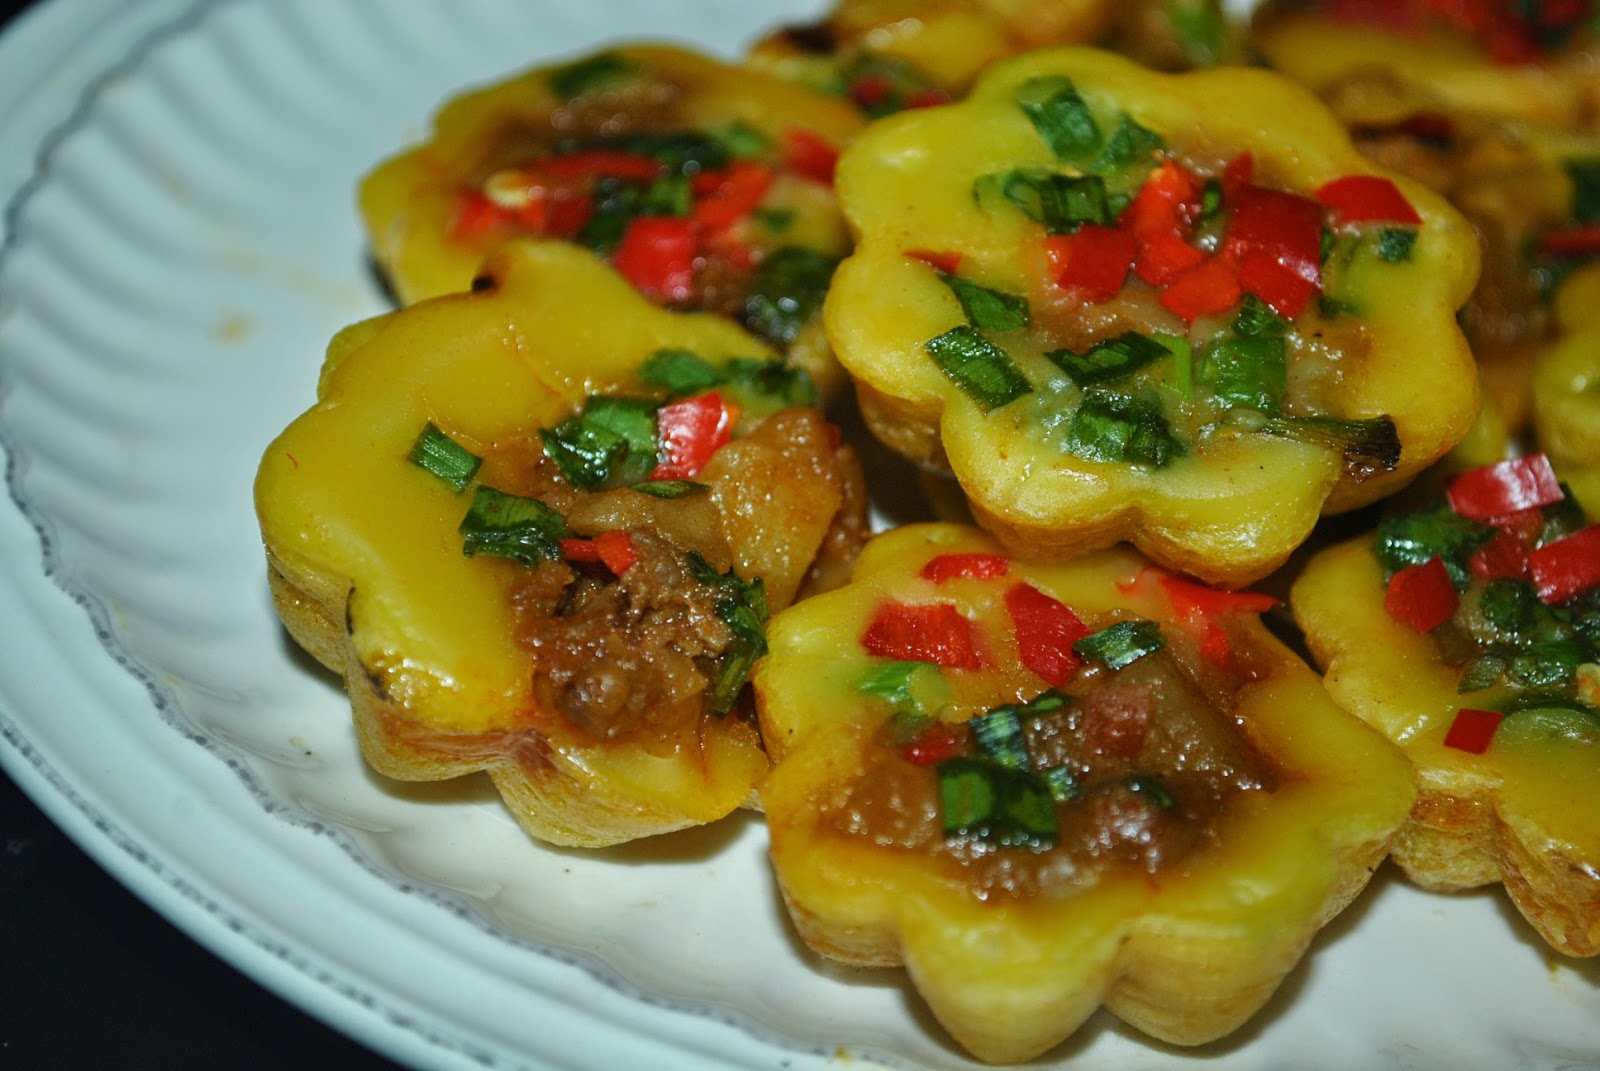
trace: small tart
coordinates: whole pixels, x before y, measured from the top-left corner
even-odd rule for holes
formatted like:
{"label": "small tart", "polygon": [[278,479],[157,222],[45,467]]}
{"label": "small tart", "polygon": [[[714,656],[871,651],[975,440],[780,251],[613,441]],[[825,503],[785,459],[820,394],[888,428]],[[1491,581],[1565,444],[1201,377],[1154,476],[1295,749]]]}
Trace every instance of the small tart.
{"label": "small tart", "polygon": [[862,122],[848,103],[674,46],[638,45],[594,53],[461,94],[439,109],[428,140],[381,163],[360,182],[359,203],[376,261],[401,303],[467,289],[486,254],[511,237],[532,236],[571,240],[612,259],[651,300],[671,308],[718,311],[741,321],[814,376],[826,392],[836,375],[816,318],[828,277],[850,243],[830,190],[833,158]]}
{"label": "small tart", "polygon": [[[1426,889],[1451,891],[1502,882],[1512,902],[1551,948],[1572,956],[1600,953],[1600,667],[1600,526],[1587,526],[1540,454],[1457,475],[1448,494],[1471,518],[1444,504],[1386,519],[1377,532],[1330,548],[1314,556],[1291,590],[1291,606],[1334,700],[1398,743],[1415,766],[1419,797],[1392,850],[1393,858],[1413,881]],[[1498,486],[1525,496],[1539,487],[1546,505],[1506,511],[1482,490]]]}
{"label": "small tart", "polygon": [[[1263,5],[1254,17],[1250,45],[1271,67],[1323,93],[1352,78],[1385,78],[1397,86],[1390,99],[1419,90],[1442,101],[1450,111],[1571,128],[1593,127],[1600,96],[1593,70],[1594,10],[1588,0],[1568,5],[1491,3],[1444,5],[1396,3],[1338,5],[1350,13],[1342,18],[1327,0],[1282,0]],[[1386,108],[1380,96],[1370,98],[1375,111]],[[1536,19],[1559,20],[1543,26]]]}
{"label": "small tart", "polygon": [[1467,435],[1480,406],[1473,360],[1454,318],[1477,276],[1477,243],[1465,221],[1438,196],[1361,158],[1336,122],[1309,94],[1267,72],[1222,69],[1164,76],[1105,52],[1064,47],[996,64],[960,104],[896,115],[876,124],[841,157],[837,190],[859,240],[824,302],[825,328],[875,435],[913,461],[954,472],[982,525],[1018,554],[1055,557],[1129,540],[1159,562],[1229,586],[1253,582],[1284,562],[1322,514],[1363,506],[1403,486]]}
{"label": "small tart", "polygon": [[1532,375],[1533,420],[1539,443],[1590,515],[1600,515],[1600,263],[1575,272],[1556,293],[1555,306],[1558,324],[1556,340],[1538,356]]}
{"label": "small tart", "polygon": [[[345,679],[364,756],[379,773],[405,780],[438,780],[486,769],[529,834],[554,843],[592,847],[711,821],[744,804],[768,762],[739,685],[760,648],[763,611],[786,606],[803,586],[843,572],[867,528],[859,465],[816,410],[773,401],[768,416],[734,378],[753,369],[758,386],[794,379],[771,352],[727,319],[656,309],[594,255],[564,243],[509,244],[484,266],[483,283],[474,293],[434,299],[348,328],[331,343],[314,404],[267,447],[254,493],[276,606],[293,639]],[[677,376],[643,374],[653,360]]]}
{"label": "small tart", "polygon": [[1409,770],[1396,748],[1329,702],[1315,674],[1266,630],[1256,615],[1272,598],[1214,590],[1161,570],[1124,548],[1056,564],[1009,558],[994,540],[968,525],[928,524],[892,530],[867,544],[850,584],[779,613],[768,627],[771,652],[754,674],[761,725],[776,765],[761,789],[778,881],[799,935],[820,954],[851,965],[902,965],[939,1022],[972,1054],[995,1063],[1029,1060],[1066,1038],[1100,1005],[1165,1042],[1196,1045],[1228,1034],[1260,1009],[1321,927],[1363,888],[1414,797]]}

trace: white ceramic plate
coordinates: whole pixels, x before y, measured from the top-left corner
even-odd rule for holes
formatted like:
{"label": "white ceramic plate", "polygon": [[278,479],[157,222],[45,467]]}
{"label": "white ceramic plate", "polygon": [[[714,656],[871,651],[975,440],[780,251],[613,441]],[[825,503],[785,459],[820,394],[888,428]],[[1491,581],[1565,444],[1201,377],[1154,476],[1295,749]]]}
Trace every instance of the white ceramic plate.
{"label": "white ceramic plate", "polygon": [[[943,1070],[972,1067],[934,1028],[897,972],[839,972],[804,954],[787,928],[764,862],[764,829],[751,818],[621,849],[579,854],[532,845],[505,816],[485,780],[417,787],[377,780],[359,760],[341,691],[284,640],[267,595],[249,488],[261,447],[310,401],[322,346],[337,328],[386,307],[368,271],[351,188],[370,163],[420,135],[430,110],[454,89],[616,37],[677,37],[729,55],[764,27],[817,12],[810,0],[450,0],[56,1],[0,41],[0,190],[7,204],[0,273],[0,433],[10,464],[11,505],[1,510],[0,761],[82,845],[178,924],[276,991],[401,1060],[420,1067],[728,1069],[886,1066]],[[1594,964],[1555,963],[1497,894],[1425,897],[1387,874],[1327,932],[1268,1009],[1235,1039],[1189,1053],[1152,1046],[1101,1015],[1045,1063],[1109,1071],[1222,1063],[1231,1068],[1600,1066],[1600,975]]]}

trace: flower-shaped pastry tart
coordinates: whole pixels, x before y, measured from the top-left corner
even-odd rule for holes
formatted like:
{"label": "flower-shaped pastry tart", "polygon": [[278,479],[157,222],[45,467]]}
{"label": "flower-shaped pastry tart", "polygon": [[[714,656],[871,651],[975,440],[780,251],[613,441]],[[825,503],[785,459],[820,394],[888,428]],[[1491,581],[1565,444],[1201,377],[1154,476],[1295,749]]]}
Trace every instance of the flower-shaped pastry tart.
{"label": "flower-shaped pastry tart", "polygon": [[1454,319],[1477,274],[1477,243],[1462,218],[1436,195],[1402,178],[1377,174],[1312,96],[1267,72],[1217,69],[1181,75],[1156,74],[1109,53],[1060,48],[995,65],[964,102],[880,120],[842,156],[837,179],[841,202],[858,233],[857,249],[838,271],[823,310],[830,343],[856,383],[868,426],[903,455],[954,472],[981,523],[1016,553],[1060,556],[1129,539],[1160,562],[1230,586],[1257,580],[1286,559],[1322,514],[1361,506],[1397,489],[1464,437],[1479,408],[1473,361]]}
{"label": "flower-shaped pastry tart", "polygon": [[1250,44],[1273,67],[1320,92],[1337,92],[1343,82],[1365,81],[1375,86],[1367,98],[1374,114],[1386,108],[1377,84],[1387,85],[1389,97],[1404,97],[1419,89],[1440,100],[1449,111],[1575,128],[1594,126],[1600,95],[1593,59],[1597,10],[1592,0],[1551,3],[1523,3],[1513,0],[1444,4],[1421,0],[1395,0],[1379,3],[1348,3],[1335,0],[1281,0],[1263,5],[1255,16]]}
{"label": "flower-shaped pastry tart", "polygon": [[1425,888],[1452,890],[1502,881],[1511,899],[1551,947],[1573,956],[1600,953],[1600,661],[1600,531],[1567,496],[1544,455],[1529,455],[1463,473],[1449,484],[1445,502],[1381,521],[1376,533],[1320,552],[1292,588],[1291,606],[1335,700],[1400,744],[1415,766],[1420,790],[1410,820],[1395,841],[1393,856],[1410,877]]}
{"label": "flower-shaped pastry tart", "polygon": [[819,379],[832,368],[816,322],[821,296],[849,241],[833,198],[830,180],[837,151],[860,128],[860,116],[849,104],[762,74],[672,47],[636,46],[595,53],[561,65],[538,68],[503,82],[453,98],[437,113],[428,141],[381,164],[361,182],[359,201],[376,260],[401,302],[467,289],[485,255],[509,237],[533,235],[573,241],[609,258],[640,291],[668,308],[716,311],[738,319]]}
{"label": "flower-shaped pastry tart", "polygon": [[1554,298],[1557,338],[1537,359],[1532,374],[1533,418],[1539,442],[1585,509],[1592,515],[1600,515],[1600,263],[1578,271],[1565,281]]}
{"label": "flower-shaped pastry tart", "polygon": [[362,748],[372,767],[393,778],[430,781],[486,769],[531,835],[561,844],[597,846],[713,820],[743,804],[768,763],[741,687],[763,647],[763,621],[807,584],[844,571],[866,528],[859,467],[809,401],[814,389],[740,328],[721,317],[659,310],[592,254],[564,243],[512,243],[488,262],[477,292],[434,299],[348,328],[332,341],[315,402],[266,449],[255,496],[277,608],[292,637],[345,679]]}
{"label": "flower-shaped pastry tart", "polygon": [[768,627],[771,652],[756,670],[757,707],[775,766],[762,791],[777,878],[800,936],[821,954],[853,965],[905,965],[918,991],[953,1037],[982,1060],[1025,1061],[1067,1037],[1100,1005],[1165,1042],[1194,1045],[1228,1034],[1262,1006],[1323,924],[1363,888],[1414,796],[1409,770],[1396,748],[1330,702],[1313,672],[1265,630],[1256,615],[1274,600],[1252,592],[1222,592],[1157,568],[1124,547],[1057,564],[1010,559],[993,539],[966,525],[916,525],[876,537],[863,551],[851,584],[785,610]]}

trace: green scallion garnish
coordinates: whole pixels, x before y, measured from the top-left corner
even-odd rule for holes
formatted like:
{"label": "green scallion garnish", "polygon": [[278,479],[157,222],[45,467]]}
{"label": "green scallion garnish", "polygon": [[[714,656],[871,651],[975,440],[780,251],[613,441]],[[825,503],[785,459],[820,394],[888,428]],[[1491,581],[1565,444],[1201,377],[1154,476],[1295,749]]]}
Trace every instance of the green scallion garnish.
{"label": "green scallion garnish", "polygon": [[1117,379],[1129,374],[1159,358],[1169,356],[1172,352],[1162,343],[1135,331],[1128,331],[1116,337],[1100,340],[1081,355],[1065,348],[1050,352],[1045,355],[1060,367],[1082,388]]}
{"label": "green scallion garnish", "polygon": [[980,330],[1004,332],[1021,328],[1030,324],[1030,312],[1028,302],[1024,296],[995,290],[957,276],[940,273],[939,277],[953,293],[961,305],[969,321]]}
{"label": "green scallion garnish", "polygon": [[1377,254],[1381,260],[1392,263],[1408,261],[1411,257],[1418,235],[1417,228],[1392,227],[1380,229],[1377,234]]}
{"label": "green scallion garnish", "polygon": [[1237,337],[1220,339],[1205,350],[1204,367],[1215,397],[1225,405],[1246,407],[1274,414],[1279,409],[1287,380],[1287,344],[1282,336],[1261,335],[1253,337]]}
{"label": "green scallion garnish", "polygon": [[636,492],[660,499],[673,500],[695,495],[707,493],[710,489],[708,485],[694,481],[682,480],[648,480],[631,485],[630,489]]}
{"label": "green scallion garnish", "polygon": [[979,752],[1001,765],[1020,770],[1031,770],[1025,734],[1022,726],[1019,708],[1010,704],[995,708],[968,721],[966,725]]}
{"label": "green scallion garnish", "polygon": [[465,490],[480,467],[481,460],[430,421],[414,442],[409,455],[409,460],[447,483],[458,492]]}
{"label": "green scallion garnish", "polygon": [[745,326],[780,349],[790,346],[821,305],[840,259],[804,247],[784,247],[770,254],[752,272],[741,318]]}
{"label": "green scallion garnish", "polygon": [[1117,126],[1107,140],[1103,151],[1094,164],[1095,170],[1104,171],[1122,168],[1132,164],[1147,161],[1164,145],[1160,136],[1136,122],[1131,116],[1123,113]]}
{"label": "green scallion garnish", "polygon": [[557,95],[568,100],[584,95],[621,78],[640,73],[637,67],[616,52],[602,52],[557,68],[548,75],[549,84]]}
{"label": "green scallion garnish", "polygon": [[1164,647],[1165,640],[1158,622],[1140,619],[1120,621],[1073,643],[1073,651],[1086,661],[1100,661],[1113,670],[1121,669],[1135,661]]}
{"label": "green scallion garnish", "polygon": [[974,197],[981,207],[992,213],[1007,205],[1017,208],[1052,233],[1067,233],[1086,223],[1110,224],[1115,217],[1104,178],[1098,175],[1068,175],[1037,169],[1019,169],[1011,171],[982,176],[974,182]]}
{"label": "green scallion garnish", "polygon": [[1153,397],[1093,389],[1087,392],[1068,423],[1063,446],[1070,454],[1094,461],[1135,463],[1163,467],[1183,455],[1183,447],[1173,434],[1157,400]]}
{"label": "green scallion garnish", "polygon": [[1034,127],[1058,159],[1071,162],[1084,159],[1101,146],[1101,132],[1089,108],[1069,79],[1058,76],[1041,76],[1029,80],[1019,87],[1015,95],[1015,100]]}
{"label": "green scallion garnish", "polygon": [[1447,505],[1440,505],[1381,520],[1377,528],[1375,552],[1387,578],[1407,566],[1423,564],[1435,557],[1440,557],[1459,590],[1465,590],[1468,581],[1467,562],[1471,555],[1493,537],[1495,531],[1492,527],[1459,515]]}
{"label": "green scallion garnish", "polygon": [[1009,355],[968,325],[960,325],[926,342],[924,348],[948,378],[959,387],[985,412],[1007,404],[1031,392],[1033,388]]}
{"label": "green scallion garnish", "polygon": [[1162,780],[1156,775],[1134,775],[1127,778],[1125,783],[1130,790],[1137,794],[1145,796],[1162,808],[1169,809],[1176,806],[1176,800]]}
{"label": "green scallion garnish", "polygon": [[663,348],[652,353],[639,367],[636,374],[645,385],[664,390],[673,398],[696,394],[720,385],[724,377],[723,372],[708,360],[691,351],[679,349]]}
{"label": "green scallion garnish", "polygon": [[1055,813],[1055,802],[1048,784],[1038,775],[1004,766],[989,759],[963,756],[942,761],[937,768],[944,833],[947,837],[971,836],[1000,847],[1018,847],[1041,851],[1053,846],[1059,836]]}
{"label": "green scallion garnish", "polygon": [[469,508],[458,529],[464,540],[463,551],[468,556],[489,555],[507,558],[531,565],[543,560],[560,558],[560,540],[570,535],[562,515],[541,500],[508,494],[486,485],[479,485]]}

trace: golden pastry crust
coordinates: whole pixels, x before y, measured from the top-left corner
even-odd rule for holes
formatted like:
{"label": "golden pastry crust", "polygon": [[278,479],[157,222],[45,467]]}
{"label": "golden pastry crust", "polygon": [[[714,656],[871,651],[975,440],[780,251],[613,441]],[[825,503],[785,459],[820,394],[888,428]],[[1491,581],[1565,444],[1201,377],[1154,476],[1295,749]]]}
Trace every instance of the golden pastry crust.
{"label": "golden pastry crust", "polygon": [[[1328,702],[1315,675],[1240,607],[1260,608],[1260,596],[1218,593],[1161,572],[1130,551],[1114,549],[1067,563],[1006,560],[999,544],[970,526],[931,524],[893,530],[868,543],[849,586],[797,605],[770,623],[771,649],[755,676],[763,732],[777,765],[761,789],[779,884],[799,935],[820,954],[853,965],[903,965],[935,1016],[974,1056],[997,1063],[1029,1060],[1061,1041],[1101,1005],[1141,1030],[1174,1044],[1199,1044],[1233,1031],[1261,1007],[1322,925],[1362,889],[1413,799],[1409,770],[1397,750]],[[935,763],[979,754],[967,730],[995,704],[1039,703],[1053,679],[1078,698],[1029,724],[1027,754],[1037,776],[1047,753],[1099,756],[1066,760],[1089,808],[1165,778],[1191,826],[1159,823],[1114,849],[1115,832],[1081,833],[1087,812],[1066,801],[1054,811],[1062,846],[972,848],[972,841],[940,839]],[[1144,618],[1158,623],[1171,648],[1111,675],[1100,666],[1078,671],[1032,660],[1039,650],[1063,651],[1058,638],[1037,647],[1009,600],[1020,585],[1067,605],[1092,628]],[[972,624],[982,665],[963,667],[960,643],[917,654],[864,639],[901,611],[889,607],[951,605]],[[1135,694],[1160,694],[1164,711],[1147,731],[1128,728]],[[938,563],[975,555],[1005,569],[929,580]],[[1163,770],[1162,747],[1184,747],[1186,758],[1165,773],[1116,781],[1123,772]],[[1180,706],[1192,686],[1210,696],[1211,715]],[[933,643],[925,629],[899,634],[906,644]],[[1084,711],[1064,738],[1062,732],[1061,711]],[[942,658],[947,668],[897,662],[896,658]]]}
{"label": "golden pastry crust", "polygon": [[1482,754],[1444,743],[1461,707],[1497,706],[1493,695],[1458,693],[1459,668],[1446,662],[1434,637],[1399,622],[1385,608],[1385,579],[1369,536],[1319,552],[1292,587],[1291,606],[1334,700],[1400,744],[1415,767],[1419,793],[1409,819],[1394,842],[1392,856],[1410,879],[1427,890],[1454,891],[1501,882],[1514,905],[1553,949],[1572,956],[1600,954],[1600,825],[1593,802],[1600,791],[1590,754],[1600,741],[1600,726],[1582,729],[1582,718],[1556,731],[1523,713],[1507,714]]}
{"label": "golden pastry crust", "polygon": [[[992,67],[966,101],[946,108],[907,113],[876,123],[841,158],[837,188],[859,242],[837,274],[823,310],[829,339],[856,385],[864,417],[876,436],[916,462],[953,470],[981,523],[1017,553],[1060,557],[1128,539],[1161,562],[1218,583],[1247,584],[1282,564],[1320,516],[1370,503],[1399,488],[1462,439],[1479,409],[1472,358],[1454,320],[1477,272],[1476,243],[1463,219],[1440,198],[1396,176],[1393,181],[1423,220],[1404,262],[1354,256],[1337,283],[1344,293],[1300,313],[1288,382],[1308,384],[1293,411],[1348,420],[1390,418],[1399,441],[1398,458],[1356,469],[1330,445],[1254,429],[1257,411],[1244,406],[1200,420],[1191,390],[1206,375],[1208,346],[1225,335],[1238,304],[1190,318],[1166,306],[1174,275],[1159,292],[1136,269],[1106,298],[1084,301],[1055,280],[1056,245],[1094,228],[1036,219],[1043,211],[1020,195],[983,193],[1017,174],[1034,183],[1099,178],[1098,165],[1058,158],[1018,104],[1027,87],[1068,82],[1086,103],[1109,147],[1129,121],[1160,140],[1184,166],[1215,178],[1226,162],[1248,157],[1267,200],[1285,191],[1318,210],[1310,194],[1351,175],[1382,181],[1313,97],[1266,73],[1231,69],[1163,76],[1090,49],[1041,51]],[[1138,373],[1152,377],[1165,420],[1195,422],[1191,441],[1171,457],[1115,459],[1069,441],[1090,389],[1058,366],[1056,346],[1081,352],[1127,330],[1179,341]],[[977,397],[931,356],[930,343],[977,323],[947,282],[949,261],[964,280],[1025,300],[1032,317],[1018,329],[978,330],[1013,359],[1022,385],[995,401]],[[1108,187],[1171,157],[1135,150],[1104,177]],[[1181,242],[1196,274],[1230,261],[1227,251],[1202,253]],[[1124,215],[1115,221],[1115,241],[1131,226]],[[1122,397],[1107,405],[1143,405]]]}
{"label": "golden pastry crust", "polygon": [[1600,265],[1590,265],[1571,276],[1555,294],[1557,333],[1553,342],[1539,354],[1533,369],[1531,383],[1534,428],[1539,442],[1590,515],[1600,515]]}
{"label": "golden pastry crust", "polygon": [[[564,563],[465,553],[459,527],[471,496],[408,459],[421,428],[433,422],[485,460],[475,485],[526,494],[558,478],[543,474],[539,434],[571,416],[587,395],[638,389],[635,369],[658,350],[687,351],[711,361],[775,358],[754,339],[721,317],[669,313],[651,306],[601,261],[572,245],[530,242],[508,245],[485,266],[487,285],[470,294],[435,299],[349,328],[332,341],[314,405],[266,449],[255,487],[274,601],[294,640],[345,679],[363,752],[375,770],[402,780],[434,780],[486,769],[529,834],[561,845],[598,846],[714,820],[745,803],[768,761],[750,717],[707,710],[710,684],[685,667],[657,691],[640,684],[645,709],[605,722],[605,697],[571,707],[551,668],[561,657],[629,675],[627,650],[599,661],[563,653],[549,605],[575,574]],[[774,609],[849,560],[867,525],[858,464],[815,409],[779,410],[712,454],[696,477],[705,492],[662,501],[625,487],[581,496],[567,487],[566,519],[579,544],[610,531],[626,533],[644,571],[639,580],[594,578],[580,596],[599,608],[615,584],[619,629],[654,628],[652,615],[683,613],[700,646],[681,646],[676,633],[640,646],[652,660],[712,657],[734,626],[710,611],[717,594],[683,575],[685,547],[702,554],[711,572],[764,581]],[[580,641],[611,649],[603,631]]]}

